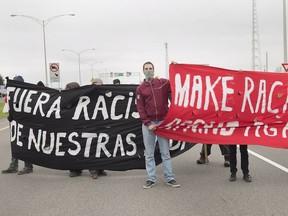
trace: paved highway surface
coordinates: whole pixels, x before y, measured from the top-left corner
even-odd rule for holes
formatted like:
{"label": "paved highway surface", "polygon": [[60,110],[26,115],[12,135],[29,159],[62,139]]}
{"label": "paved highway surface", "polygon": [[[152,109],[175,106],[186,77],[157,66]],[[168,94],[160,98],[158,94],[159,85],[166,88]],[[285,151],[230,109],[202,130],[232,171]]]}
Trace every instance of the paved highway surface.
{"label": "paved highway surface", "polygon": [[[93,215],[114,216],[133,216],[137,215],[146,216],[221,216],[283,216],[288,215],[288,203],[287,199],[288,189],[288,151],[284,149],[276,149],[258,146],[250,146],[250,173],[253,179],[253,183],[247,183],[242,180],[241,172],[238,172],[238,178],[236,182],[228,182],[229,168],[223,168],[223,158],[217,145],[212,147],[212,154],[209,158],[210,162],[208,165],[197,165],[196,161],[199,156],[201,145],[197,145],[189,151],[173,159],[173,167],[176,180],[181,184],[181,188],[172,188],[163,184],[162,165],[157,166],[157,185],[150,189],[142,189],[146,174],[145,170],[135,170],[122,172],[108,171],[108,176],[93,180],[85,170],[81,177],[70,178],[67,171],[54,170],[36,166],[33,173],[20,176],[16,174],[0,174],[0,216],[7,216],[61,216],[72,216],[76,215],[87,216]],[[9,142],[8,122],[3,118],[0,122],[0,170],[6,169],[10,163],[11,153]],[[19,168],[23,168],[22,160]]]}

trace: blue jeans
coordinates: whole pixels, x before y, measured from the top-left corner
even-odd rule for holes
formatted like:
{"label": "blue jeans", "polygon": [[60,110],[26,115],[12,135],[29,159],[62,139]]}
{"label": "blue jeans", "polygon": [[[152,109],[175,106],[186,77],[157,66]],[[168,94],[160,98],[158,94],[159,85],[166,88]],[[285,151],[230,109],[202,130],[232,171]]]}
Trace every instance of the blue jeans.
{"label": "blue jeans", "polygon": [[[156,138],[157,138],[159,145],[159,149],[160,149],[163,167],[164,176],[167,183],[168,181],[174,180],[174,176],[172,172],[172,163],[169,150],[169,143],[168,139],[160,137],[155,135],[153,131],[151,131],[143,124],[142,123],[142,128],[143,138],[145,149],[145,157],[147,176],[148,174],[147,180],[151,181],[156,182],[156,165],[154,155],[156,143]],[[153,124],[158,125],[163,121],[158,121],[156,122],[152,122]]]}

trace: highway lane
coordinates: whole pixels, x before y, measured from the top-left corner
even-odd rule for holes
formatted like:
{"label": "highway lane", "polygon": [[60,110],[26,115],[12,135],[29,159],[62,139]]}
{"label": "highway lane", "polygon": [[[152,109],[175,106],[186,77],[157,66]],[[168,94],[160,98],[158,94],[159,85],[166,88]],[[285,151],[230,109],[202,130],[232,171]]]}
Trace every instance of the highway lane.
{"label": "highway lane", "polygon": [[[142,189],[146,174],[144,170],[136,170],[121,172],[108,171],[108,176],[93,180],[89,177],[89,173],[85,170],[82,176],[74,178],[70,178],[67,171],[54,170],[36,166],[32,174],[20,176],[13,174],[0,174],[0,216],[19,215],[23,216],[54,215],[80,215],[84,216],[88,215],[129,216],[142,215],[146,216],[163,215],[173,215],[214,216],[233,215],[237,216],[264,215],[288,215],[287,199],[288,183],[288,173],[255,156],[250,153],[250,171],[253,178],[253,183],[246,183],[241,178],[241,173],[238,171],[237,182],[228,182],[229,168],[223,168],[223,158],[217,145],[213,146],[208,165],[197,165],[196,162],[202,145],[197,145],[189,151],[173,159],[173,166],[175,177],[182,187],[174,189],[163,184],[162,169],[161,165],[157,167],[157,185],[150,189]],[[259,146],[250,146],[249,149],[283,166],[288,168],[288,154],[286,149],[276,149]],[[6,169],[10,161],[11,155],[9,143],[9,134],[6,120],[0,120],[0,135],[1,139],[0,150],[0,169]],[[24,162],[20,162],[21,169]]]}

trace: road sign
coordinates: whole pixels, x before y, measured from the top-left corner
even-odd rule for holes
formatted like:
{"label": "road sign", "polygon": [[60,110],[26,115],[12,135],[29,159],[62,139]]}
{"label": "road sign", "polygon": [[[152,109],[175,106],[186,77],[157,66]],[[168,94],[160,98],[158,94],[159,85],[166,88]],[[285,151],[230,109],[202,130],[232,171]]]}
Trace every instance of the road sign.
{"label": "road sign", "polygon": [[285,71],[288,72],[288,63],[282,63],[282,65]]}
{"label": "road sign", "polygon": [[60,82],[60,76],[59,63],[51,63],[49,64],[50,72],[50,82]]}
{"label": "road sign", "polygon": [[114,76],[124,76],[124,73],[122,72],[114,72]]}

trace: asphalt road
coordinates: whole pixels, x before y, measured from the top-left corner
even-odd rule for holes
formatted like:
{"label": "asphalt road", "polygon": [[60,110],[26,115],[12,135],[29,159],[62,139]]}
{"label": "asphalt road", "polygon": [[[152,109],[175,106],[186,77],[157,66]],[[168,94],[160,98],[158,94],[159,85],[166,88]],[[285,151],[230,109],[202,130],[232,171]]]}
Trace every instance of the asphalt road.
{"label": "asphalt road", "polygon": [[[108,176],[93,180],[85,170],[81,177],[70,178],[67,171],[54,170],[36,166],[32,174],[20,176],[16,174],[0,174],[0,216],[7,216],[53,216],[79,216],[101,215],[108,216],[133,216],[137,215],[146,216],[221,216],[267,216],[288,216],[287,196],[288,192],[288,153],[286,149],[276,149],[258,146],[250,146],[249,149],[253,151],[250,155],[250,173],[254,181],[248,184],[242,180],[242,175],[238,171],[237,182],[228,182],[229,168],[223,168],[223,158],[217,145],[213,146],[208,165],[197,165],[196,161],[199,156],[201,145],[197,145],[189,151],[173,159],[173,167],[176,180],[181,184],[181,188],[172,188],[164,184],[161,164],[157,169],[157,185],[150,189],[142,189],[146,174],[145,170],[135,170],[122,172],[108,171]],[[0,170],[6,169],[10,163],[11,153],[9,143],[9,135],[8,124],[6,120],[0,120],[0,135],[1,139],[0,150]],[[254,152],[264,157],[263,159],[254,156]],[[21,169],[24,162],[20,162]],[[266,159],[272,160],[266,163]],[[272,166],[271,162],[277,163]]]}

